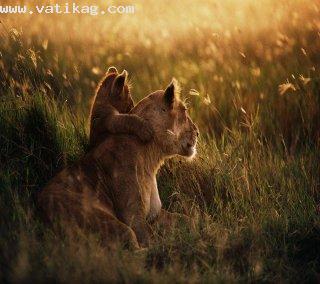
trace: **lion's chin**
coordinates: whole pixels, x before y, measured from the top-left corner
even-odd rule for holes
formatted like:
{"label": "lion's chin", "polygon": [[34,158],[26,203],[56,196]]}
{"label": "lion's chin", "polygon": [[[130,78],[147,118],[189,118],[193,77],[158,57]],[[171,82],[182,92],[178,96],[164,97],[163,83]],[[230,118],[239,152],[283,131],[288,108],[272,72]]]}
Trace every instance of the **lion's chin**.
{"label": "lion's chin", "polygon": [[191,160],[195,157],[197,152],[196,147],[196,145],[192,145],[194,146],[187,147],[183,147],[182,152],[182,154],[180,154],[186,158],[188,159],[186,160]]}

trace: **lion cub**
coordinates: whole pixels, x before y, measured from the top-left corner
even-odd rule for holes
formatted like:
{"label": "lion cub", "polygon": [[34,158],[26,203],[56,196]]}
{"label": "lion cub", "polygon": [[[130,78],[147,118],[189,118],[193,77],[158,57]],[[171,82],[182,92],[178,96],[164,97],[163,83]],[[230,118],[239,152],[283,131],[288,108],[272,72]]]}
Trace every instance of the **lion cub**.
{"label": "lion cub", "polygon": [[110,67],[105,76],[101,81],[98,87],[90,113],[90,139],[89,137],[90,149],[100,144],[110,134],[132,134],[138,136],[141,141],[144,142],[151,140],[153,133],[151,126],[144,120],[138,116],[133,114],[127,114],[134,106],[133,102],[127,82],[128,73],[125,69],[120,75],[115,67]]}

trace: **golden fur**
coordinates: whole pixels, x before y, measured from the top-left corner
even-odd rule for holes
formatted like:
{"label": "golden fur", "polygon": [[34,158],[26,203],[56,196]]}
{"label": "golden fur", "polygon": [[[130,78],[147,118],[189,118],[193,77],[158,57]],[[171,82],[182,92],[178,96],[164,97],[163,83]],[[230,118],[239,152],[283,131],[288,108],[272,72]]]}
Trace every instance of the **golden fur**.
{"label": "golden fur", "polygon": [[133,102],[127,82],[128,73],[124,70],[120,75],[115,67],[110,67],[105,76],[100,82],[96,92],[90,113],[90,135],[89,139],[90,147],[92,148],[102,142],[110,134],[118,134],[120,133],[137,135],[143,142],[149,141],[152,137],[153,132],[151,126],[139,117],[133,114],[127,114],[134,106]]}
{"label": "golden fur", "polygon": [[177,90],[177,84],[174,80],[165,90],[156,91],[142,100],[132,109],[131,114],[140,116],[151,124],[154,130],[154,137],[149,143],[145,144],[135,137],[127,134],[119,135],[111,135],[87,154],[75,165],[65,169],[52,179],[39,195],[39,202],[50,221],[57,217],[67,221],[75,221],[79,226],[88,227],[100,233],[104,240],[116,238],[129,243],[135,248],[148,245],[150,235],[149,224],[157,220],[167,220],[174,216],[162,209],[157,186],[156,175],[164,160],[175,155],[190,157],[195,154],[198,132],[197,128],[190,118],[184,105],[180,100]]}

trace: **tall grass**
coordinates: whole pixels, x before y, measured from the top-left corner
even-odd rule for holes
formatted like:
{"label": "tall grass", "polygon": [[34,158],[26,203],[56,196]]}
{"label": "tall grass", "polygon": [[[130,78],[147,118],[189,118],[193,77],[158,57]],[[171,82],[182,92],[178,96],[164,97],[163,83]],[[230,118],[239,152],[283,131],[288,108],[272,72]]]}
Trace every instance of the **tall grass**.
{"label": "tall grass", "polygon": [[[5,17],[1,19],[0,68],[0,280],[10,282],[56,280],[60,282],[81,281],[161,282],[232,281],[303,282],[318,281],[320,262],[319,192],[320,176],[319,132],[320,126],[320,69],[319,4],[315,1],[240,1],[230,0],[223,3],[212,1],[180,1],[158,4],[152,1],[137,1],[139,12],[136,16],[116,16],[106,19],[85,17],[23,16],[16,18]],[[133,253],[118,247],[109,250],[100,245],[99,236],[85,234],[81,232],[58,234],[42,223],[33,199],[34,194],[60,169],[78,159],[87,149],[87,120],[89,107],[96,84],[109,64],[125,68],[132,74],[133,92],[136,101],[155,89],[164,88],[173,75],[183,84],[183,93],[189,102],[191,115],[201,131],[198,155],[192,163],[177,159],[170,161],[162,168],[158,176],[160,194],[165,208],[193,216],[197,225],[196,232],[190,232],[179,226],[166,235],[158,231],[150,248],[145,252]],[[182,5],[189,5],[190,9],[181,13]]]}

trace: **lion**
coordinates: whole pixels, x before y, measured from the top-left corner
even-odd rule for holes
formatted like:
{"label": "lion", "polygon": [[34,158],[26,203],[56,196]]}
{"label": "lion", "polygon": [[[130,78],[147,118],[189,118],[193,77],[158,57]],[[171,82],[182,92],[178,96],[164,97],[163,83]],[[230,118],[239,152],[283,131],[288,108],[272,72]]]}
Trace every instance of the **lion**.
{"label": "lion", "polygon": [[170,219],[173,215],[163,210],[157,186],[156,174],[166,159],[178,155],[189,158],[194,156],[196,152],[197,138],[199,134],[197,126],[193,122],[188,114],[188,110],[179,97],[179,89],[177,81],[173,80],[165,90],[160,90],[152,93],[142,100],[131,110],[130,114],[137,115],[150,123],[154,131],[153,139],[146,144],[135,136],[129,134],[111,135],[88,153],[76,164],[63,170],[49,182],[39,195],[39,204],[50,221],[59,218],[67,222],[72,221],[78,225],[98,232],[103,240],[118,239],[136,249],[149,246],[150,237],[150,224],[161,219]]}
{"label": "lion", "polygon": [[134,106],[127,80],[128,74],[125,69],[120,75],[115,67],[110,67],[104,77],[100,82],[97,89],[90,112],[90,126],[89,147],[92,148],[100,143],[111,134],[117,134],[121,133],[128,134],[133,134],[139,137],[142,142],[148,142],[152,137],[153,130],[150,125],[141,118],[134,114],[128,114]]}

